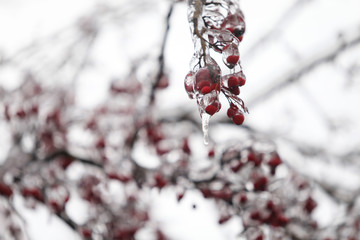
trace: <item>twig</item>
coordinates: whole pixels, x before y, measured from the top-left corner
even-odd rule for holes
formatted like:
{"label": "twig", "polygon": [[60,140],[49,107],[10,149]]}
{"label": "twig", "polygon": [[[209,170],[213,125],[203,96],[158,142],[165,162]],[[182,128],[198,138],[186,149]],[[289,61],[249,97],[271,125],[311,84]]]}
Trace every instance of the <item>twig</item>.
{"label": "twig", "polygon": [[286,74],[282,74],[283,77],[273,82],[272,86],[265,89],[257,94],[251,101],[248,101],[249,108],[275,95],[274,93],[278,93],[278,91],[300,80],[301,77],[319,66],[324,63],[333,61],[337,57],[346,50],[350,48],[355,46],[360,43],[360,34],[358,31],[358,34],[347,39],[344,38],[342,41],[337,40],[334,44],[324,51],[317,54],[313,54],[308,58],[304,60],[298,64]]}
{"label": "twig", "polygon": [[100,168],[103,168],[103,165],[94,161],[93,161],[89,159],[83,158],[76,156],[73,155],[68,152],[69,151],[64,150],[60,150],[60,151],[55,152],[45,157],[44,159],[40,160],[40,162],[48,162],[53,160],[57,158],[55,157],[58,157],[62,156],[71,158],[82,163]]}
{"label": "twig", "polygon": [[155,95],[156,89],[163,75],[164,67],[164,54],[167,41],[168,34],[170,27],[170,20],[175,2],[173,1],[170,6],[166,18],[166,26],[165,31],[163,37],[160,53],[159,57],[158,58],[159,65],[159,69],[154,82],[151,87],[150,98],[150,99],[149,103],[152,104],[153,103],[155,99]]}
{"label": "twig", "polygon": [[292,18],[296,17],[298,12],[300,11],[302,7],[307,6],[305,5],[311,1],[308,0],[297,0],[294,4],[284,11],[284,13],[274,25],[274,27],[270,29],[266,32],[253,43],[246,52],[247,54],[244,56],[243,61],[249,61],[249,58],[255,56],[254,52],[260,47],[270,40],[272,40],[281,33],[282,29],[285,29],[284,25],[285,25],[290,22]]}

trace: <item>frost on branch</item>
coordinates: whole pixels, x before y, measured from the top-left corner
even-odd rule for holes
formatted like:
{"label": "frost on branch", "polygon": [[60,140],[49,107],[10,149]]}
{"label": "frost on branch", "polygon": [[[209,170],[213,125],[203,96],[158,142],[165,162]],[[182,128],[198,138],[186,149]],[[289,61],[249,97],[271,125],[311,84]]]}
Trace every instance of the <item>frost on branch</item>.
{"label": "frost on branch", "polygon": [[[237,2],[233,0],[189,0],[188,13],[188,18],[194,44],[194,53],[190,65],[190,71],[185,78],[185,89],[191,99],[196,98],[202,122],[202,128],[204,135],[204,143],[208,145],[208,127],[210,117],[221,109],[221,105],[219,101],[219,95],[221,91],[228,100],[230,107],[228,111],[228,116],[236,125],[241,125],[244,120],[244,112],[248,112],[243,102],[238,96],[240,93],[240,87],[245,84],[245,76],[242,71],[239,58],[240,56],[238,48],[245,31],[245,26],[244,17]],[[225,75],[221,73],[221,69],[217,62],[211,57],[210,50],[221,53],[224,65],[228,68],[230,73]]]}

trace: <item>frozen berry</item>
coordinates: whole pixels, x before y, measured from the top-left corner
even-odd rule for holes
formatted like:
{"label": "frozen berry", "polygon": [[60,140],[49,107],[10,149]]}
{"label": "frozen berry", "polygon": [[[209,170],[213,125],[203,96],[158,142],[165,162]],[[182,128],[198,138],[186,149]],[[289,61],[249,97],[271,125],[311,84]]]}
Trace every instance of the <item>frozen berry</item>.
{"label": "frozen berry", "polygon": [[208,115],[213,115],[218,111],[217,107],[213,105],[210,105],[205,108],[206,113],[210,114]]}
{"label": "frozen berry", "polygon": [[234,64],[234,65],[238,62],[239,58],[239,56],[237,55],[231,55],[226,58],[228,59],[226,59],[229,64]]}
{"label": "frozen berry", "polygon": [[244,115],[242,114],[238,114],[233,117],[233,122],[237,125],[241,125],[244,121]]}

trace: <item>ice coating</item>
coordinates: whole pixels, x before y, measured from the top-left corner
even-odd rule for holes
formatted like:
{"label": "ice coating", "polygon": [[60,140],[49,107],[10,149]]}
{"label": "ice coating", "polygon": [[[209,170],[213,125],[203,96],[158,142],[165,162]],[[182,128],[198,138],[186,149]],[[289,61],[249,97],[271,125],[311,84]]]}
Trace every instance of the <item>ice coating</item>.
{"label": "ice coating", "polygon": [[[209,122],[211,117],[219,111],[222,105],[219,100],[220,93],[224,94],[227,99],[229,104],[237,107],[238,111],[229,117],[235,124],[240,125],[244,122],[244,117],[243,113],[248,112],[240,96],[240,87],[245,84],[245,76],[243,76],[240,60],[239,45],[245,31],[245,26],[244,17],[239,7],[237,0],[188,0],[188,18],[194,46],[194,51],[193,56],[190,62],[190,71],[184,81],[185,89],[191,99],[195,98],[197,103],[201,119],[205,145],[209,144]],[[226,77],[222,77],[222,69],[219,65],[219,62],[215,61],[212,55],[217,53],[222,54],[223,65],[227,66],[228,71]]]}
{"label": "ice coating", "polygon": [[187,93],[190,99],[193,99],[195,94],[194,93],[194,86],[193,88],[194,82],[194,74],[191,70],[186,76],[184,80],[184,86]]}
{"label": "ice coating", "polygon": [[233,69],[238,62],[239,60],[239,53],[238,46],[235,44],[233,43],[228,45],[223,48],[222,56],[224,64],[225,64],[228,68]]}
{"label": "ice coating", "polygon": [[204,144],[207,145],[209,144],[209,121],[211,116],[210,115],[206,113],[202,113],[201,116],[202,127],[203,135]]}

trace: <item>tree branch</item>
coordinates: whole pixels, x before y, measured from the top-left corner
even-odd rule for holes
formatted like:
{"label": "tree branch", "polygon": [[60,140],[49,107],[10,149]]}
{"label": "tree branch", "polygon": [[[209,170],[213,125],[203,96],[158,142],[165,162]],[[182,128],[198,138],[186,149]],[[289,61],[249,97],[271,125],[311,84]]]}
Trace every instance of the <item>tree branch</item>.
{"label": "tree branch", "polygon": [[155,95],[156,89],[163,75],[164,69],[164,56],[165,48],[167,41],[168,34],[170,27],[170,20],[175,2],[173,1],[170,6],[166,18],[166,26],[161,46],[160,54],[158,58],[159,65],[159,69],[156,76],[155,81],[152,85],[151,87],[150,98],[150,104],[152,104],[153,103],[155,99]]}
{"label": "tree branch", "polygon": [[360,43],[360,31],[357,31],[356,35],[348,37],[346,38],[344,35],[344,39],[339,39],[335,42],[328,48],[323,51],[316,54],[312,54],[309,58],[303,60],[287,73],[283,74],[278,80],[272,81],[274,84],[270,87],[266,86],[266,88],[261,91],[250,101],[248,103],[249,108],[271,97],[280,90],[289,86],[294,83],[298,82],[302,76],[310,72],[324,63],[333,61],[337,57],[346,50],[350,48],[355,46]]}

